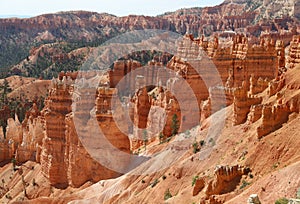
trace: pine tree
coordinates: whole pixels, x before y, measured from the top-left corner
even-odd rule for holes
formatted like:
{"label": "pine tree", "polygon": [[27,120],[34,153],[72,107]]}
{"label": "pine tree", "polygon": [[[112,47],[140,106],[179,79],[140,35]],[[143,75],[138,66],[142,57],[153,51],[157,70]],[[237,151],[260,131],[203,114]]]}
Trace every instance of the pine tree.
{"label": "pine tree", "polygon": [[172,136],[176,135],[178,133],[179,127],[179,122],[177,114],[174,114],[172,118],[172,122],[171,126],[172,132]]}
{"label": "pine tree", "polygon": [[162,132],[159,134],[159,141],[161,145],[163,143],[164,135]]}

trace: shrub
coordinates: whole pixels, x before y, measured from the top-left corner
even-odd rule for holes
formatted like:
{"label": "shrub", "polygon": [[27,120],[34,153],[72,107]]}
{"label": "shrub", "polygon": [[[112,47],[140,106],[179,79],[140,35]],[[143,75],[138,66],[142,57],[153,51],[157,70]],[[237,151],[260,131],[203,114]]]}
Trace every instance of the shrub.
{"label": "shrub", "polygon": [[164,180],[167,178],[164,174],[162,177],[163,181]]}
{"label": "shrub", "polygon": [[10,194],[6,194],[5,196],[7,199],[12,200],[12,198]]}
{"label": "shrub", "polygon": [[164,134],[161,132],[159,135],[159,141],[161,145],[164,141],[163,142],[164,138]]}
{"label": "shrub", "polygon": [[191,135],[190,130],[186,130],[185,135],[186,137],[190,137],[190,133]]}
{"label": "shrub", "polygon": [[167,200],[172,197],[172,195],[169,189],[167,189],[164,194],[164,200]]}
{"label": "shrub", "polygon": [[242,186],[241,184],[240,189],[242,189],[249,185],[250,185],[250,183],[244,180],[242,182]]}
{"label": "shrub", "polygon": [[281,198],[277,200],[276,199],[275,204],[288,204],[289,202],[290,201],[286,198]]}
{"label": "shrub", "polygon": [[201,147],[204,146],[205,142],[204,140],[201,140],[199,143]]}
{"label": "shrub", "polygon": [[210,142],[213,147],[215,144],[216,144],[213,138],[210,138],[209,140],[209,144]]}
{"label": "shrub", "polygon": [[14,157],[13,159],[12,157],[11,162],[13,165],[13,170],[16,171],[17,170],[16,165],[17,161]]}
{"label": "shrub", "polygon": [[159,182],[158,178],[157,180],[156,178],[150,185],[152,188],[156,186]]}
{"label": "shrub", "polygon": [[198,142],[196,141],[194,141],[192,145],[193,147],[193,153],[196,153],[200,151],[200,147]]}
{"label": "shrub", "polygon": [[145,181],[146,180],[141,180],[141,184],[142,182],[144,185]]}
{"label": "shrub", "polygon": [[38,185],[35,180],[35,178],[33,178],[32,183],[33,186],[38,186]]}
{"label": "shrub", "polygon": [[192,180],[192,186],[194,186],[195,185],[197,180],[198,180],[199,177],[198,176],[194,176]]}
{"label": "shrub", "polygon": [[179,122],[178,117],[175,113],[172,118],[172,122],[171,126],[172,132],[172,136],[176,135],[178,133],[179,127]]}

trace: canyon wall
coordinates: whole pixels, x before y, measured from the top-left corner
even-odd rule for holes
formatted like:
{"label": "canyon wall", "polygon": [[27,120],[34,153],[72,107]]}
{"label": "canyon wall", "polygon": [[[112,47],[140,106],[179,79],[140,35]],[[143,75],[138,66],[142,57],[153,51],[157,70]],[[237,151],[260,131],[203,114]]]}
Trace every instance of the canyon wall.
{"label": "canyon wall", "polygon": [[43,144],[41,156],[41,161],[42,171],[45,176],[50,180],[51,185],[59,187],[66,187],[68,183],[67,176],[67,168],[65,159],[64,154],[65,154],[66,142],[65,134],[66,128],[65,118],[67,114],[71,112],[71,108],[72,100],[71,95],[73,91],[71,85],[73,81],[69,78],[64,77],[63,80],[53,79],[52,84],[53,88],[49,92],[49,97],[45,101],[45,106],[43,115],[45,119],[45,130],[46,132],[45,137],[43,140]]}
{"label": "canyon wall", "polygon": [[[65,187],[69,185],[74,187],[78,187],[88,181],[96,182],[102,179],[107,179],[119,176],[121,174],[101,165],[90,153],[104,145],[103,140],[100,138],[96,128],[101,128],[103,134],[106,138],[116,149],[129,153],[130,148],[128,137],[120,131],[113,118],[110,105],[112,97],[116,96],[116,89],[100,88],[96,91],[95,88],[90,88],[87,81],[83,80],[83,87],[74,89],[73,81],[70,76],[62,76],[61,79],[53,80],[53,86],[47,99],[44,111],[46,134],[43,143],[41,159],[42,171],[49,180],[51,184],[57,187]],[[94,120],[98,121],[95,126],[89,124],[92,119],[90,113],[96,106]],[[71,107],[73,101],[73,111]]]}
{"label": "canyon wall", "polygon": [[300,37],[299,35],[295,35],[290,43],[289,54],[287,60],[287,65],[289,68],[293,68],[297,65],[300,64],[300,46],[299,48]]}
{"label": "canyon wall", "polygon": [[[123,85],[118,87],[119,90],[126,86],[131,90],[139,91],[133,96],[131,108],[131,118],[136,127],[133,131],[134,139],[134,149],[142,145],[142,141],[143,129],[151,127],[157,130],[161,130],[166,137],[170,136],[170,123],[166,123],[163,128],[153,122],[156,120],[162,121],[169,117],[171,112],[179,117],[179,123],[183,125],[184,119],[186,124],[179,130],[184,131],[191,128],[199,123],[199,118],[205,118],[224,107],[234,103],[236,117],[234,124],[240,124],[246,122],[248,114],[252,105],[261,103],[261,99],[253,96],[264,90],[268,85],[269,81],[279,76],[279,68],[284,67],[283,44],[281,41],[276,42],[268,36],[263,36],[258,44],[251,44],[244,35],[234,35],[231,42],[230,46],[225,47],[219,42],[219,38],[216,36],[209,41],[203,37],[195,38],[190,34],[186,34],[178,44],[177,54],[167,64],[164,72],[155,67],[156,64],[149,63],[146,69],[152,70],[141,72],[128,77],[129,73],[141,65],[138,62],[121,60],[114,63],[114,68],[110,72],[111,87],[114,88],[119,81],[123,78]],[[179,106],[176,111],[168,111],[169,105],[165,105],[162,99],[166,95],[159,94],[153,97],[153,88],[161,86],[166,88],[160,92],[164,94],[171,93],[175,98]],[[195,96],[197,105],[192,107],[191,93]],[[157,131],[150,130],[150,135],[159,134]],[[142,88],[146,84],[151,84],[152,87]],[[189,112],[198,113],[197,115],[185,114]],[[205,106],[200,105],[209,98]],[[248,91],[250,91],[250,95],[248,98]],[[164,111],[169,112],[167,116]],[[218,82],[217,73],[220,79]],[[185,88],[184,83],[189,87]],[[192,120],[185,120],[192,117]],[[203,108],[203,114],[200,113]],[[241,88],[237,87],[248,86]]]}

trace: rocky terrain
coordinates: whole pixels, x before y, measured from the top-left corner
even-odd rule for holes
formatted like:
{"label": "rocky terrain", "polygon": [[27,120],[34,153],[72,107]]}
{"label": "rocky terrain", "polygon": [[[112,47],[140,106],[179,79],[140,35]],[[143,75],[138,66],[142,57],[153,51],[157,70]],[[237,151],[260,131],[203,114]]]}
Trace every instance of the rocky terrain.
{"label": "rocky terrain", "polygon": [[[198,203],[202,204],[241,203],[277,203],[282,200],[299,202],[300,196],[300,134],[298,130],[300,119],[300,80],[299,13],[298,2],[290,0],[282,1],[269,1],[227,0],[216,7],[183,9],[154,17],[136,16],[117,17],[112,15],[80,11],[44,15],[28,19],[0,19],[1,49],[7,51],[0,54],[1,59],[6,59],[0,66],[9,77],[0,80],[0,203]],[[177,43],[175,50],[169,53],[154,48],[170,46],[164,38],[152,38],[136,43],[134,47],[153,46],[153,50],[141,50],[120,57],[99,71],[92,68],[105,60],[109,61],[124,47],[120,44],[113,44],[110,50],[95,58],[95,62],[89,64],[90,56],[94,54],[95,47],[113,36],[137,29],[162,29],[185,34]],[[19,47],[14,56],[7,59],[15,46]],[[77,71],[84,62],[87,69]]]}
{"label": "rocky terrain", "polygon": [[[78,49],[84,47],[96,47],[113,37],[129,31],[145,29],[160,29],[167,30],[181,34],[190,33],[196,36],[204,35],[209,36],[217,32],[225,36],[230,35],[235,32],[243,32],[257,37],[264,32],[273,32],[274,38],[283,39],[285,43],[289,42],[292,36],[296,33],[299,14],[299,3],[294,0],[276,1],[265,1],[261,0],[251,1],[226,1],[220,5],[214,7],[183,9],[173,12],[166,13],[155,17],[130,15],[130,16],[119,17],[104,13],[102,14],[84,11],[64,12],[53,14],[48,14],[26,19],[19,19],[15,18],[5,19],[0,19],[1,44],[0,65],[2,77],[15,74],[32,77],[42,77],[50,79],[57,76],[57,72],[64,71],[70,71],[79,68],[87,51]],[[51,54],[55,51],[55,55]]]}

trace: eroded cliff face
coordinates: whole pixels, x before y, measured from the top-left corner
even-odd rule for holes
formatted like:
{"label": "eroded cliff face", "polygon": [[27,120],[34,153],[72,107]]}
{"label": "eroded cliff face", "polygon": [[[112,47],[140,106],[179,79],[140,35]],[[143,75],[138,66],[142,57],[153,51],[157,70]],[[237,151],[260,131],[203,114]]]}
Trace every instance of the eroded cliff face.
{"label": "eroded cliff face", "polygon": [[49,92],[49,96],[45,102],[45,107],[43,115],[45,119],[45,130],[46,132],[45,137],[43,140],[43,146],[41,155],[41,159],[42,171],[49,180],[52,185],[63,188],[67,186],[68,182],[67,177],[67,167],[64,155],[66,146],[66,139],[65,135],[66,127],[65,118],[67,114],[71,112],[71,108],[72,100],[71,95],[73,91],[71,87],[72,79],[64,77],[63,80],[59,80],[53,79],[52,84],[53,88]]}
{"label": "eroded cliff face", "polygon": [[[299,76],[299,65],[293,70],[289,70],[279,79],[270,82],[269,90],[273,84],[278,84],[277,92],[273,100],[269,99],[271,104],[266,103],[263,107],[262,112],[262,118],[261,125],[257,129],[257,133],[258,139],[282,127],[282,125],[288,121],[290,114],[295,113],[299,113],[299,109],[300,105],[299,103],[300,99],[299,90],[300,86],[299,85],[299,81],[296,76]],[[281,88],[280,90],[280,86],[284,86]]]}
{"label": "eroded cliff face", "polygon": [[[122,151],[129,154],[130,147],[128,137],[121,132],[113,119],[111,105],[112,98],[116,96],[116,89],[100,88],[96,91],[94,88],[90,88],[87,81],[83,78],[83,87],[74,89],[73,81],[70,76],[60,76],[61,79],[53,80],[53,87],[50,91],[43,114],[45,118],[45,126],[46,134],[43,143],[41,159],[42,171],[49,180],[51,185],[62,188],[68,186],[79,187],[88,181],[96,182],[102,179],[106,179],[113,178],[120,175],[120,173],[109,169],[101,165],[93,153],[97,153],[97,149],[106,148],[106,143],[102,140],[106,139],[113,146],[116,151]],[[92,110],[95,110],[94,117],[90,115]],[[73,102],[73,112],[71,107]],[[93,123],[93,120],[99,122]],[[100,138],[101,135],[106,138]],[[121,160],[118,162],[127,162]],[[101,129],[102,133],[97,128]],[[71,97],[75,94],[74,98]]]}
{"label": "eroded cliff face", "polygon": [[214,171],[214,179],[210,180],[208,183],[205,194],[209,197],[212,195],[216,195],[225,194],[234,190],[239,183],[243,175],[247,175],[250,171],[250,169],[237,165],[235,166],[217,166]]}
{"label": "eroded cliff face", "polygon": [[[155,67],[156,63],[148,64],[152,71],[150,72],[141,72],[139,77],[135,74],[129,77],[129,73],[141,65],[133,61],[119,61],[115,62],[114,68],[110,73],[111,87],[116,87],[117,82],[123,81],[131,90],[135,86],[136,93],[131,100],[131,118],[136,128],[133,129],[132,149],[135,149],[142,145],[143,129],[149,128],[151,137],[158,137],[161,131],[165,137],[171,136],[171,115],[176,114],[181,125],[180,131],[184,131],[193,127],[199,124],[199,120],[203,120],[219,110],[233,103],[235,108],[235,119],[234,124],[238,125],[246,122],[248,113],[250,112],[251,106],[261,103],[262,98],[254,96],[267,88],[269,81],[279,76],[285,68],[284,46],[282,41],[275,42],[270,36],[265,36],[261,37],[259,44],[254,44],[248,41],[248,38],[242,35],[235,35],[228,44],[220,43],[218,36],[206,41],[205,37],[195,38],[191,34],[187,34],[178,44],[177,55],[172,58],[167,64],[164,72]],[[160,126],[156,121],[170,121]],[[144,87],[147,83],[157,88]],[[174,97],[175,100],[163,99],[166,97]],[[175,103],[170,106],[171,100]],[[192,101],[194,96],[197,101]],[[120,86],[121,89],[126,86]],[[164,89],[159,88],[161,85]],[[195,102],[196,106],[192,106]],[[191,112],[196,113],[191,115]]]}
{"label": "eroded cliff face", "polygon": [[295,35],[292,40],[290,44],[289,53],[287,60],[287,65],[289,68],[293,68],[297,65],[300,64],[300,59],[299,55],[300,47],[299,48],[300,37],[299,35]]}
{"label": "eroded cliff face", "polygon": [[[293,113],[299,113],[299,82],[297,78],[299,71],[299,65],[295,67],[297,68],[289,69],[279,77],[269,82],[267,87],[267,81],[260,81],[251,78],[250,83],[252,88],[247,87],[245,82],[243,87],[235,89],[234,96],[235,96],[233,104],[234,110],[234,124],[236,125],[246,123],[252,124],[258,121],[259,125],[257,128],[257,136],[259,139],[282,127],[282,125],[289,120],[289,116]],[[263,91],[267,96],[263,99],[261,96]],[[253,88],[256,87],[255,90]]]}
{"label": "eroded cliff face", "polygon": [[26,113],[26,116],[22,124],[19,121],[17,116],[15,116],[15,119],[9,118],[7,122],[6,135],[6,139],[2,133],[2,136],[0,146],[1,155],[0,162],[6,162],[11,161],[12,158],[16,158],[18,163],[22,163],[30,160],[39,162],[42,143],[42,140],[44,136],[44,131],[43,120],[41,116],[40,112],[35,104],[34,104],[32,108]]}
{"label": "eroded cliff face", "polygon": [[[41,171],[45,177],[49,180],[50,185],[60,188],[64,188],[68,186],[79,187],[88,181],[96,182],[102,179],[107,179],[116,177],[121,175],[118,171],[109,169],[107,166],[102,166],[96,158],[94,153],[101,147],[105,149],[105,145],[112,145],[111,150],[118,151],[122,151],[125,155],[130,153],[130,143],[127,135],[120,130],[113,117],[111,103],[113,98],[117,96],[117,89],[105,87],[97,89],[88,87],[88,82],[84,82],[85,86],[74,91],[74,81],[77,77],[77,73],[60,73],[58,79],[53,79],[51,85],[48,98],[45,101],[45,108],[40,112],[35,104],[26,114],[26,117],[22,124],[16,119],[9,119],[6,134],[6,138],[2,135],[0,148],[1,154],[1,162],[8,162],[14,157],[19,165],[30,160],[41,164]],[[115,162],[123,163],[124,169],[129,161],[124,158],[118,158]],[[100,133],[97,128],[101,128],[104,139],[99,137]],[[124,120],[124,115],[118,115],[120,121]],[[72,110],[72,104],[78,107]],[[125,124],[121,129],[128,128]],[[95,120],[95,125],[91,122]],[[107,139],[107,143],[102,142]]]}

